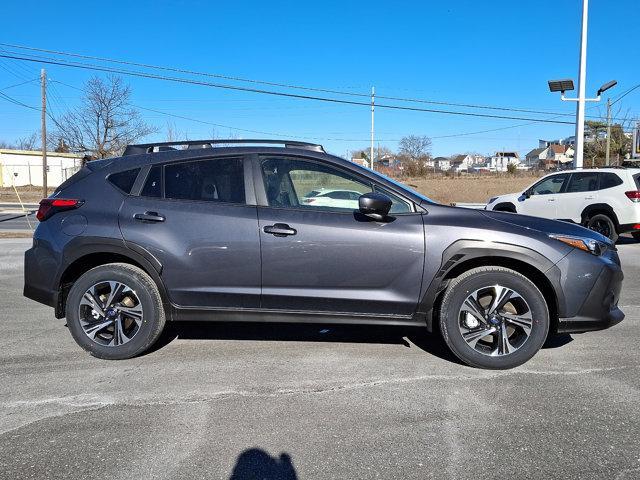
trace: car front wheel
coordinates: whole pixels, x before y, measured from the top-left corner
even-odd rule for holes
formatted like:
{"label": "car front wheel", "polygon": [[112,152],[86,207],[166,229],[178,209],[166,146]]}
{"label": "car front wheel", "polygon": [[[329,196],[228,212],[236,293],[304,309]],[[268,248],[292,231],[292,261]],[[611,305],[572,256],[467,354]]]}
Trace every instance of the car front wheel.
{"label": "car front wheel", "polygon": [[127,359],[143,353],[155,343],[162,333],[165,322],[165,315],[160,294],[156,285],[150,276],[138,267],[123,263],[114,263],[96,267],[83,274],[73,285],[67,298],[66,309],[67,324],[75,341],[94,356],[105,359]]}
{"label": "car front wheel", "polygon": [[452,281],[448,287],[442,300],[440,311],[440,328],[445,341],[451,350],[460,360],[469,365],[481,368],[494,369],[507,369],[521,365],[533,357],[545,342],[549,329],[550,320],[547,304],[541,292],[528,278],[513,270],[502,267],[489,266],[476,268],[466,272]]}
{"label": "car front wheel", "polygon": [[587,220],[587,227],[609,238],[612,242],[616,242],[618,238],[618,235],[614,221],[608,216],[603,214],[597,214]]}

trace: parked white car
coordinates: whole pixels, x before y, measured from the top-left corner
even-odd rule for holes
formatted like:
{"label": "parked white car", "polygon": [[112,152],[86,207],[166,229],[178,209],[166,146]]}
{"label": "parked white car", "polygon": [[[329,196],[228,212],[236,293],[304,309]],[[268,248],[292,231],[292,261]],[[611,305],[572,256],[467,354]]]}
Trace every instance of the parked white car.
{"label": "parked white car", "polygon": [[353,190],[329,189],[319,189],[307,193],[302,202],[311,206],[316,206],[353,209],[358,209],[358,200],[363,193]]}
{"label": "parked white car", "polygon": [[615,241],[621,233],[631,232],[635,239],[640,240],[640,168],[601,168],[596,169],[568,170],[547,175],[522,192],[494,197],[489,200],[485,208],[489,210],[512,212],[547,218],[564,220],[583,225],[604,235]]}

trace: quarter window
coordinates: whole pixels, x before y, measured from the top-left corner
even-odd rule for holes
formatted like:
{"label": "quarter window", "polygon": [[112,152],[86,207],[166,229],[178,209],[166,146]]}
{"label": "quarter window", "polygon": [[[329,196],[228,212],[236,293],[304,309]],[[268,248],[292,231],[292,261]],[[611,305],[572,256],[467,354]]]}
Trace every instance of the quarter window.
{"label": "quarter window", "polygon": [[112,174],[108,178],[109,182],[126,194],[130,194],[140,169],[137,168],[129,170]]}
{"label": "quarter window", "polygon": [[600,179],[599,190],[611,188],[620,185],[624,182],[619,176],[613,173],[599,173]]}
{"label": "quarter window", "polygon": [[566,193],[574,193],[594,191],[598,189],[598,172],[582,172],[580,173],[572,173]]}

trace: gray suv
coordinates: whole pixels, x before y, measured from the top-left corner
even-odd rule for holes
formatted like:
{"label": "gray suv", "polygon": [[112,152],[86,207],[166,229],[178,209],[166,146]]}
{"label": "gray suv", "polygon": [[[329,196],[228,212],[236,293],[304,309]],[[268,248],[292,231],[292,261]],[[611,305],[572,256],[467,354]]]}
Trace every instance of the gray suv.
{"label": "gray suv", "polygon": [[55,308],[56,318],[64,318],[76,342],[94,356],[106,359],[126,359],[143,353],[157,341],[167,321],[208,320],[423,326],[429,331],[440,330],[447,345],[458,358],[472,366],[495,369],[513,368],[533,357],[550,333],[598,330],[616,324],[625,317],[617,305],[623,276],[615,247],[606,237],[577,225],[508,213],[465,209],[441,205],[380,174],[324,152],[322,146],[290,141],[207,140],[129,146],[122,157],[90,162],[41,203],[32,248],[25,253],[25,296]]}

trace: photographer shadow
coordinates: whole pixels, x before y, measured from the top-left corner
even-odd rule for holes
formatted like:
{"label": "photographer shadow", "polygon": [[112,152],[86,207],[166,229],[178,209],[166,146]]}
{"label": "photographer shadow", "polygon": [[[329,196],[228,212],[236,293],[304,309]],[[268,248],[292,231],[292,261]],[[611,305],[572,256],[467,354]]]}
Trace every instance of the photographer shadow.
{"label": "photographer shadow", "polygon": [[298,478],[290,456],[286,453],[282,453],[276,459],[263,450],[258,448],[246,449],[237,459],[229,480],[297,480]]}

